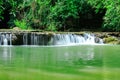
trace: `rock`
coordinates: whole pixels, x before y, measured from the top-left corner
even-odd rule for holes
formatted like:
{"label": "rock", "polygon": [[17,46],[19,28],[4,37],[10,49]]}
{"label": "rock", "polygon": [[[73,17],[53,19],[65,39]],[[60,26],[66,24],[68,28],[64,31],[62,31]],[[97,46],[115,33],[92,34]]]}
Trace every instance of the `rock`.
{"label": "rock", "polygon": [[22,29],[18,27],[14,27],[13,30],[20,30]]}
{"label": "rock", "polygon": [[99,43],[100,42],[100,38],[96,37],[95,40],[96,43]]}
{"label": "rock", "polygon": [[119,44],[120,42],[118,38],[117,40],[117,38],[112,36],[108,36],[108,37],[103,38],[104,43],[111,44]]}
{"label": "rock", "polygon": [[17,36],[14,34],[12,34],[12,41],[17,40]]}

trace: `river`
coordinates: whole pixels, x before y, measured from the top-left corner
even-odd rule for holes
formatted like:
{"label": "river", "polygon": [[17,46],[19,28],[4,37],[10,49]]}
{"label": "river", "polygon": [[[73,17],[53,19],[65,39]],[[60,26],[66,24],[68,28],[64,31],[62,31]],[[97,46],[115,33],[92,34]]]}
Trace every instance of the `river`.
{"label": "river", "polygon": [[0,49],[0,80],[119,80],[120,78],[119,74],[120,72],[120,47],[119,45],[73,45],[69,46],[1,46]]}

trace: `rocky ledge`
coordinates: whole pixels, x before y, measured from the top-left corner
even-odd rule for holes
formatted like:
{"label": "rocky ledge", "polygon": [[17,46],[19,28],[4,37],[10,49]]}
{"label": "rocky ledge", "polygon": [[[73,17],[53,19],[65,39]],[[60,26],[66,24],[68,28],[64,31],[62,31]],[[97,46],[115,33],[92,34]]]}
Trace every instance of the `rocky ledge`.
{"label": "rocky ledge", "polygon": [[22,35],[25,33],[31,34],[35,33],[33,34],[39,35],[43,35],[45,38],[47,35],[49,40],[49,36],[50,37],[55,34],[70,34],[83,35],[85,33],[94,34],[96,37],[96,41],[98,37],[99,38],[103,39],[103,42],[106,44],[120,44],[120,32],[90,32],[86,31],[78,32],[50,32],[46,31],[34,30],[20,30],[16,29],[18,30],[12,29],[0,29],[0,33],[8,33],[12,34],[13,42],[16,43],[14,41],[18,39],[22,39],[21,36]]}
{"label": "rocky ledge", "polygon": [[93,32],[96,36],[102,39],[103,39],[104,43],[109,44],[120,44],[120,32]]}

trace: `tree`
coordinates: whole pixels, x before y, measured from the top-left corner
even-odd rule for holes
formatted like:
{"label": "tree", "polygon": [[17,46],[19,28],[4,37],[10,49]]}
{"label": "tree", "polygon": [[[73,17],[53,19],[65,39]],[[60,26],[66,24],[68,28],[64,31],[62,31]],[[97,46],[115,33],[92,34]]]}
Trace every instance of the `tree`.
{"label": "tree", "polygon": [[116,31],[120,31],[120,7],[119,3],[120,5],[120,0],[91,0],[87,1],[95,8],[96,8],[96,12],[100,11],[102,8],[104,10],[105,8],[106,12],[104,18],[103,28],[109,30]]}
{"label": "tree", "polygon": [[[25,28],[26,29],[30,28],[30,27],[34,29],[50,30],[55,31],[67,26],[68,26],[67,20],[71,18],[72,19],[75,21],[76,20],[80,19],[84,19],[87,15],[92,13],[93,12],[94,12],[96,16],[98,13],[102,13],[105,12],[105,15],[103,15],[103,19],[104,21],[102,27],[104,29],[114,31],[120,31],[120,14],[119,16],[120,10],[120,0],[0,0],[0,17],[1,21],[4,17],[2,15],[2,13],[3,15],[5,10],[9,10],[10,18],[10,19],[8,23],[10,27],[13,26],[21,26],[21,24],[18,24],[19,23],[23,23]],[[67,28],[71,28],[73,26],[71,26]],[[82,26],[83,27],[78,27],[80,28],[84,27]],[[73,23],[76,24],[78,23]],[[17,23],[17,25],[15,24]]]}

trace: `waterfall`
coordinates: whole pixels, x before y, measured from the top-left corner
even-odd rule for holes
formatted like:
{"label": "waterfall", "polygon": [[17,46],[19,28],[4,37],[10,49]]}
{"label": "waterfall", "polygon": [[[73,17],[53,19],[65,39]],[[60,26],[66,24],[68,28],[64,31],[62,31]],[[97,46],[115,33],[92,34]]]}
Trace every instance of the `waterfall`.
{"label": "waterfall", "polygon": [[39,45],[39,41],[40,41],[39,37],[40,36],[34,33],[32,33],[31,36],[31,45]]}
{"label": "waterfall", "polygon": [[11,46],[12,44],[12,35],[11,33],[9,37],[10,43]]}
{"label": "waterfall", "polygon": [[29,33],[24,33],[23,36],[23,45],[39,45],[40,41],[41,43],[41,39],[40,36],[42,36],[35,33],[33,33],[27,34]]}
{"label": "waterfall", "polygon": [[78,44],[102,44],[103,43],[102,39],[100,39],[97,41],[96,42],[96,37],[92,34],[85,33],[84,35],[68,34],[55,34],[51,39],[51,44],[54,45],[65,45]]}
{"label": "waterfall", "polygon": [[8,45],[8,41],[7,38],[4,38],[3,43],[3,45]]}
{"label": "waterfall", "polygon": [[24,34],[23,35],[23,45],[27,45],[28,43],[28,34],[26,33]]}
{"label": "waterfall", "polygon": [[53,35],[49,34],[51,35],[47,34],[43,34],[39,33],[41,34],[35,32],[33,33],[34,32],[28,33],[19,33],[21,34],[16,33],[12,33],[0,32],[0,45],[71,45],[76,44],[74,45],[78,44],[76,45],[81,44],[103,44],[103,40],[97,37],[93,34],[86,33],[84,34],[70,34],[72,33],[66,34],[51,34]]}
{"label": "waterfall", "polygon": [[3,46],[12,45],[12,34],[10,33],[0,33],[0,45],[5,45]]}

